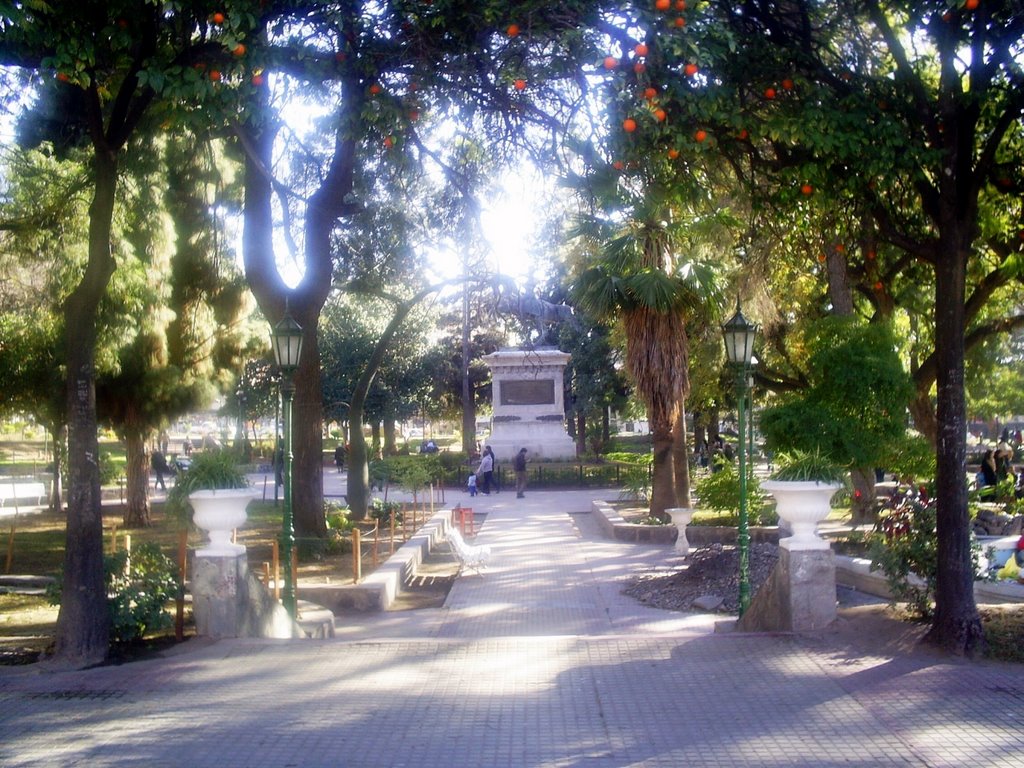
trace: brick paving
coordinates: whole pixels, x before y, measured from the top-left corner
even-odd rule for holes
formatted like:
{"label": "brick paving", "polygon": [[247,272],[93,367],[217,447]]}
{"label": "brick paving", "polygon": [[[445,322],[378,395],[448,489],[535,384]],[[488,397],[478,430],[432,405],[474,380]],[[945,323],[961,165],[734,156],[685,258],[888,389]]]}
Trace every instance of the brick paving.
{"label": "brick paving", "polygon": [[510,493],[472,499],[473,508],[489,515],[476,540],[494,549],[486,574],[459,577],[443,608],[338,618],[338,639],[317,641],[194,640],[164,658],[77,672],[44,672],[22,668],[0,670],[0,766],[142,766],[416,768],[563,766],[963,766],[1012,765],[1024,758],[1024,667],[964,662],[926,653],[862,653],[826,633],[815,637],[714,633],[716,617],[665,612],[643,606],[619,593],[623,580],[639,571],[679,564],[669,548],[608,542],[590,534],[586,517],[566,514],[588,510],[591,493],[529,493],[520,501]]}

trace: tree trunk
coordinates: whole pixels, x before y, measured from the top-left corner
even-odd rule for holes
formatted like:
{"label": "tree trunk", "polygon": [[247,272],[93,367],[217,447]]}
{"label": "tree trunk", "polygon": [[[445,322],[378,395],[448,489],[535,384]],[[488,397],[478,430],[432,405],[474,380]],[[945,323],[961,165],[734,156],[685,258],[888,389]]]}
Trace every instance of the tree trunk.
{"label": "tree trunk", "polygon": [[873,524],[877,521],[875,479],[873,468],[853,468],[851,472],[851,479],[854,491],[851,509],[851,524],[856,525],[862,525]]}
{"label": "tree trunk", "polygon": [[303,342],[302,359],[294,380],[296,388],[293,404],[292,417],[293,479],[291,483],[293,516],[296,538],[326,538],[327,532],[323,500],[323,470],[322,395],[317,326],[320,308],[308,310],[295,318],[303,326]]}
{"label": "tree trunk", "polygon": [[935,410],[931,398],[931,379],[926,383],[918,381],[915,376],[916,392],[908,407],[915,427],[932,445],[936,447],[938,438],[938,425]]}
{"label": "tree trunk", "polygon": [[610,442],[611,436],[610,427],[610,416],[609,407],[602,407],[601,427],[602,443],[602,453],[606,450]]}
{"label": "tree trunk", "polygon": [[362,419],[363,409],[362,402],[354,396],[349,412],[350,438],[349,464],[347,478],[347,488],[346,495],[352,520],[363,520],[367,517],[370,495],[367,445],[364,437]]}
{"label": "tree trunk", "polygon": [[381,450],[381,429],[379,421],[374,420],[370,426],[371,438],[371,451],[373,459],[380,461],[383,458]]}
{"label": "tree trunk", "polygon": [[650,510],[651,516],[666,520],[670,519],[665,510],[678,506],[675,485],[673,451],[674,444],[672,427],[670,423],[652,422],[651,426],[653,458],[652,475],[652,488]]}
{"label": "tree trunk", "polygon": [[463,297],[461,339],[461,389],[462,411],[462,449],[466,456],[472,456],[475,450],[475,443],[476,413],[470,374],[470,355],[471,351],[470,342],[469,313],[469,285],[467,281],[463,286]]}
{"label": "tree trunk", "polygon": [[99,663],[107,657],[110,634],[110,617],[107,602],[103,564],[103,534],[95,385],[96,312],[116,267],[111,250],[111,227],[117,178],[116,153],[97,148],[94,154],[94,194],[89,213],[89,261],[82,279],[65,303],[65,339],[66,343],[69,452],[69,497],[61,603],[55,633],[55,660],[62,665],[82,667]]}
{"label": "tree trunk", "polygon": [[122,521],[125,528],[144,528],[151,525],[149,494],[149,463],[143,433],[135,428],[126,428],[124,436],[126,445],[126,502]]}
{"label": "tree trunk", "polygon": [[[936,491],[937,513],[937,573],[935,617],[925,639],[956,654],[972,656],[984,648],[984,637],[974,597],[974,570],[972,566],[966,480],[964,469],[966,457],[966,412],[964,388],[964,300],[967,258],[970,250],[962,244],[971,238],[943,235],[936,270],[935,327],[935,351],[938,364],[937,415],[938,426]],[[955,213],[947,210],[946,221],[955,220]],[[956,204],[944,199],[943,206],[952,207]]]}
{"label": "tree trunk", "polygon": [[586,442],[587,422],[586,413],[581,410],[577,412],[576,421],[576,433],[575,437],[576,449],[576,453],[577,457],[582,456],[586,454]]}
{"label": "tree trunk", "polygon": [[691,507],[689,460],[689,456],[686,423],[686,412],[685,403],[680,406],[679,413],[673,428],[673,463],[675,488],[678,505],[682,507]]}
{"label": "tree trunk", "polygon": [[395,420],[389,417],[384,419],[383,424],[384,454],[389,456],[397,454],[396,429]]}

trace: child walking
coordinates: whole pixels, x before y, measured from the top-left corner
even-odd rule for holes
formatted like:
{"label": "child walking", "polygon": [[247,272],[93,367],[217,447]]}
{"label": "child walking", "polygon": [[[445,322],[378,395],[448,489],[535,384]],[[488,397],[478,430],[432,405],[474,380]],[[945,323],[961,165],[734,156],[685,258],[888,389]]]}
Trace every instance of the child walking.
{"label": "child walking", "polygon": [[467,489],[471,497],[475,497],[477,494],[477,478],[475,473],[471,473],[468,478],[467,483]]}

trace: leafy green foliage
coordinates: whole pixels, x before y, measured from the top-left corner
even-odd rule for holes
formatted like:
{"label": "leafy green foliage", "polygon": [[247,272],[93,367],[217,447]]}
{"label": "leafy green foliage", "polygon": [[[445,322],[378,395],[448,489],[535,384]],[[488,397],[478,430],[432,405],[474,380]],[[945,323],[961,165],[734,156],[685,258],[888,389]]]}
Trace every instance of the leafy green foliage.
{"label": "leafy green foliage", "polygon": [[774,460],[775,467],[771,475],[771,479],[783,481],[815,481],[823,483],[833,483],[842,482],[846,476],[845,470],[838,466],[834,462],[819,451],[806,451],[795,450],[788,452],[784,452],[776,456]]}
{"label": "leafy green foliage", "polygon": [[[740,498],[739,476],[735,463],[723,459],[719,459],[715,471],[707,474],[697,480],[694,490],[698,500],[698,508],[738,514]],[[750,519],[759,524],[770,524],[773,514],[765,505],[766,497],[762,491],[757,477],[752,475],[747,478],[747,506]]]}
{"label": "leafy green foliage", "polygon": [[764,409],[760,417],[760,428],[769,449],[781,452],[796,450],[819,454],[835,464],[850,467],[878,467],[893,445],[905,438],[905,409],[912,392],[911,383],[897,355],[891,329],[882,323],[862,325],[840,317],[818,321],[806,341],[811,350],[808,360],[809,388],[784,396],[780,403]]}
{"label": "leafy green foliage", "polygon": [[[174,562],[160,551],[159,546],[152,541],[137,545],[131,552],[124,550],[104,557],[104,574],[111,620],[111,637],[114,642],[128,643],[141,639],[147,633],[171,627],[172,617],[167,608],[169,602],[176,596],[178,587],[178,571]],[[57,579],[47,592],[50,605],[60,605],[63,579]]]}

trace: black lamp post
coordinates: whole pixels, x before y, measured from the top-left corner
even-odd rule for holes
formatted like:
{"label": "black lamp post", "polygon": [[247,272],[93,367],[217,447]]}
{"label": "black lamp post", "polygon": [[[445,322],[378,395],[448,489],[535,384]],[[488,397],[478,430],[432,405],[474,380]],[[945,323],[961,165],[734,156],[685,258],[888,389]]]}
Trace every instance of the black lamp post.
{"label": "black lamp post", "polygon": [[758,327],[744,319],[738,301],[736,313],[722,328],[728,362],[737,368],[736,387],[738,414],[738,433],[739,511],[738,546],[739,552],[739,616],[743,615],[750,603],[749,549],[750,542],[747,503],[747,481],[745,449],[745,405],[748,371],[753,351],[753,346]]}
{"label": "black lamp post", "polygon": [[302,329],[291,315],[286,305],[284,317],[272,328],[271,339],[276,363],[281,372],[281,383],[284,441],[284,458],[283,477],[284,481],[283,548],[284,585],[283,604],[291,616],[296,616],[296,592],[292,574],[292,567],[295,545],[294,524],[292,510],[292,480],[291,476],[292,448],[291,417],[293,395],[295,390],[293,376],[299,365],[302,346]]}

